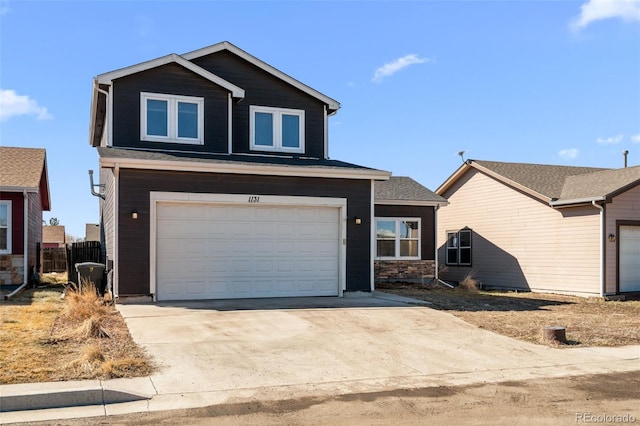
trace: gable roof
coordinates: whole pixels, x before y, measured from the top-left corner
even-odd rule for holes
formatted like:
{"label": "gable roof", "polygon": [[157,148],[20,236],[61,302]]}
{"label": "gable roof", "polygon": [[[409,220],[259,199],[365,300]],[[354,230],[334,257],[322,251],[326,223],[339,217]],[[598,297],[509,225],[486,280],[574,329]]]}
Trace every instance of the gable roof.
{"label": "gable roof", "polygon": [[43,170],[45,158],[45,150],[34,148],[0,147],[0,186],[4,191],[14,188],[18,190],[26,189],[33,193],[38,190]]}
{"label": "gable roof", "polygon": [[190,60],[225,50],[230,52],[313,97],[326,104],[328,108],[327,112],[329,115],[335,113],[340,107],[339,102],[306,85],[255,57],[227,41],[219,43],[181,55],[173,53],[162,57],[98,75],[94,78],[92,94],[89,131],[89,144],[95,147],[100,146],[100,140],[103,134],[106,115],[106,108],[108,92],[108,86],[112,84],[113,80],[171,63],[175,63],[226,89],[236,98],[244,98],[246,93],[243,89],[195,64]]}
{"label": "gable roof", "polygon": [[409,177],[399,176],[391,176],[388,181],[375,181],[374,199],[376,204],[411,205],[446,205],[448,200],[430,190]]}
{"label": "gable roof", "polygon": [[176,54],[170,54],[159,58],[117,70],[101,74],[96,77],[97,84],[111,84],[116,79],[144,71],[171,63],[175,63],[226,89],[231,93],[233,97],[239,98],[243,98],[245,94],[244,90],[187,60],[181,56]]}
{"label": "gable roof", "polygon": [[520,163],[499,162],[476,160],[468,160],[437,189],[436,193],[442,195],[469,170],[474,169],[492,177],[501,182],[524,192],[552,206],[560,206],[597,201],[607,201],[612,197],[633,187],[640,184],[640,166],[618,169]]}
{"label": "gable roof", "polygon": [[340,107],[339,102],[325,95],[284,73],[227,41],[224,41],[213,45],[192,51],[181,55],[184,59],[191,60],[214,53],[224,50],[228,51],[282,80],[304,92],[318,99],[327,104],[330,113],[337,111]]}

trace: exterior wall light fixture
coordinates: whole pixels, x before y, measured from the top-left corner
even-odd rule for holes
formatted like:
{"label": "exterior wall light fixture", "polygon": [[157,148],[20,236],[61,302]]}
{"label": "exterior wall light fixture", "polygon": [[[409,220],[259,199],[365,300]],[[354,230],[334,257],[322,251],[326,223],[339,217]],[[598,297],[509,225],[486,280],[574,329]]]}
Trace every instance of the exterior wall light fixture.
{"label": "exterior wall light fixture", "polygon": [[362,223],[362,219],[361,218],[356,216],[355,219],[355,223],[356,225],[360,225]]}
{"label": "exterior wall light fixture", "polygon": [[616,235],[614,234],[609,234],[608,238],[610,242],[615,242],[616,240]]}
{"label": "exterior wall light fixture", "polygon": [[138,220],[138,213],[137,211],[133,211],[131,214],[132,219],[136,220],[137,218]]}

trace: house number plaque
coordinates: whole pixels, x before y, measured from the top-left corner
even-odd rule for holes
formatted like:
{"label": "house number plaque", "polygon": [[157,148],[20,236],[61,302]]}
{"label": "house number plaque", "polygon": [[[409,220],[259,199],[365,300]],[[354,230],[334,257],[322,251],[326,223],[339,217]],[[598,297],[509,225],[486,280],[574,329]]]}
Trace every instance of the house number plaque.
{"label": "house number plaque", "polygon": [[258,196],[249,196],[248,201],[250,203],[259,203],[260,199],[260,197]]}

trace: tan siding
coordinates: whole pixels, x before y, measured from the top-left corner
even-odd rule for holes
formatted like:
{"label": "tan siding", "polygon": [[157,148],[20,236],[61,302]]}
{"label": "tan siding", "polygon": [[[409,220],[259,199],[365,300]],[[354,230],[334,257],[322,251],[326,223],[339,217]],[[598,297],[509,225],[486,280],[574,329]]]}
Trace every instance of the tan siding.
{"label": "tan siding", "polygon": [[[631,221],[640,221],[640,186],[635,187],[619,195],[613,199],[611,204],[606,204],[606,216],[605,235],[613,234],[618,235],[616,221],[620,220]],[[605,245],[606,249],[605,259],[606,265],[606,293],[617,293],[617,270],[618,266],[617,259],[617,243],[612,243],[607,241]]]}
{"label": "tan siding", "polygon": [[[440,209],[438,227],[439,262],[442,268],[441,278],[459,280],[470,271],[485,285],[495,287],[528,289],[534,291],[546,291],[599,294],[599,219],[598,210],[590,206],[556,210],[473,169],[444,195],[451,204]],[[473,230],[472,267],[445,267],[444,249],[447,231],[458,230],[467,226]]]}
{"label": "tan siding", "polygon": [[115,203],[114,193],[115,178],[111,169],[103,169],[100,170],[100,183],[105,185],[105,200],[100,200],[101,220],[102,231],[104,234],[104,239],[103,243],[107,259],[113,261],[114,259],[114,237],[115,233],[114,226],[114,201]]}

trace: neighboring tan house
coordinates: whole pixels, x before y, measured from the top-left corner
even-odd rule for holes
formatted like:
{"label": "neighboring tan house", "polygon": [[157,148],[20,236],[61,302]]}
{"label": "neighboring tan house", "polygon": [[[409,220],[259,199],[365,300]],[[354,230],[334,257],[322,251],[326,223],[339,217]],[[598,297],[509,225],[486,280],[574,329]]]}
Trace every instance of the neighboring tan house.
{"label": "neighboring tan house", "polygon": [[442,266],[441,278],[456,281],[470,274],[486,287],[576,294],[587,296],[624,294],[640,292],[640,166],[618,169],[608,169],[468,160],[435,191],[447,199],[450,205],[440,210],[438,229],[439,260]]}
{"label": "neighboring tan house", "polygon": [[61,225],[44,225],[42,231],[42,248],[62,248],[66,247],[66,239],[65,226]]}
{"label": "neighboring tan house", "polygon": [[389,172],[329,159],[328,119],[340,109],[339,103],[226,41],[182,55],[173,54],[100,75],[94,78],[89,143],[98,149],[100,169],[101,223],[107,260],[115,296],[160,300],[210,299],[311,296],[337,296],[371,292],[374,286],[373,239],[374,181],[389,179]]}
{"label": "neighboring tan house", "polygon": [[100,241],[100,225],[98,224],[91,224],[87,223],[85,227],[85,237],[84,241]]}
{"label": "neighboring tan house", "polygon": [[447,204],[447,200],[428,189],[409,177],[392,177],[387,181],[379,181],[375,183],[375,230],[376,236],[375,255],[375,282],[392,281],[422,282],[436,277],[436,227],[438,209]]}
{"label": "neighboring tan house", "polygon": [[34,148],[0,147],[0,284],[24,284],[28,283],[32,273],[40,263],[37,258],[37,244],[41,242],[42,232],[42,211],[50,211],[50,198],[45,150]]}

